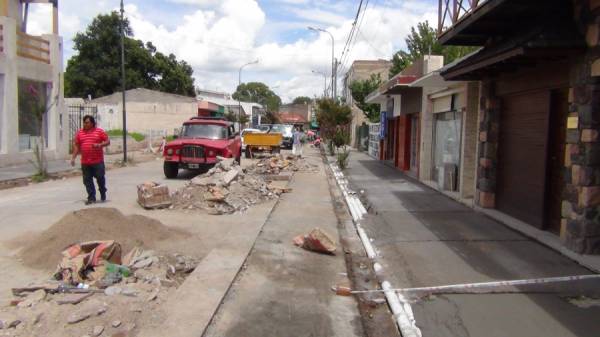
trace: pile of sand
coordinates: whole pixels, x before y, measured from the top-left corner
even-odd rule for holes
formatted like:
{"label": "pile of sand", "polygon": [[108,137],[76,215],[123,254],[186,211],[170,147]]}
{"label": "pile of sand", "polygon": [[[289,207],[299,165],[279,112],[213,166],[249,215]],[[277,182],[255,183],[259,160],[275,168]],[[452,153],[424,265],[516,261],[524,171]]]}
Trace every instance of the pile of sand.
{"label": "pile of sand", "polygon": [[54,270],[61,258],[61,254],[64,249],[72,244],[86,241],[107,240],[114,240],[121,244],[124,255],[137,245],[147,249],[156,248],[156,244],[160,241],[168,239],[185,239],[190,234],[180,229],[169,228],[158,221],[141,215],[124,216],[121,212],[113,208],[90,208],[69,213],[45,231],[30,239],[18,255],[25,265],[35,268]]}

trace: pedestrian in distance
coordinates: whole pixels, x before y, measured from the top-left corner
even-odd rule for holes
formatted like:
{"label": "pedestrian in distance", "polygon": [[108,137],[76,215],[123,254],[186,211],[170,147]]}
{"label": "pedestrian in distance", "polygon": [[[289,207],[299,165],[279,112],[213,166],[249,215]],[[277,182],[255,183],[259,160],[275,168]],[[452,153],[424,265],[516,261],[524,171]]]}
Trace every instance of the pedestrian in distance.
{"label": "pedestrian in distance", "polygon": [[71,159],[71,165],[75,167],[75,158],[81,153],[81,165],[83,180],[87,193],[86,206],[96,202],[96,189],[94,183],[94,177],[98,185],[98,189],[100,193],[100,199],[102,202],[106,201],[106,187],[104,157],[103,148],[111,144],[106,132],[102,129],[96,126],[96,122],[93,116],[87,115],[83,117],[83,128],[78,131],[73,141],[73,151]]}
{"label": "pedestrian in distance", "polygon": [[292,154],[301,157],[302,155],[303,150],[304,134],[301,128],[300,127],[296,127],[293,134]]}

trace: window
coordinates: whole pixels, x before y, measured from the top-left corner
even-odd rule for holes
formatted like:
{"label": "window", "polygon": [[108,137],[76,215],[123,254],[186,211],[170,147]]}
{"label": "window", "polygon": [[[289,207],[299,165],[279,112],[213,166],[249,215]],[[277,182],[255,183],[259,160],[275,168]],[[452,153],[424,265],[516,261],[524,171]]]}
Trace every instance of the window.
{"label": "window", "polygon": [[196,138],[219,139],[227,139],[227,128],[223,126],[210,124],[187,124],[183,126],[182,134],[182,138]]}
{"label": "window", "polygon": [[19,136],[19,150],[22,151],[32,150],[40,141],[43,132],[45,148],[48,146],[48,128],[46,112],[48,102],[47,91],[47,83],[27,80],[19,79],[18,84],[18,114]]}

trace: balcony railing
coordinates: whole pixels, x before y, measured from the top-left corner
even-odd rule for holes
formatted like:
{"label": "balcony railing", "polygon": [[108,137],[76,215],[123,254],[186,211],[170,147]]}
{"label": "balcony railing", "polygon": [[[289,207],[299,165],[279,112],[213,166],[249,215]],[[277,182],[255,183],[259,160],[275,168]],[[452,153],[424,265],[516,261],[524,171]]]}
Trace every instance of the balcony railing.
{"label": "balcony railing", "polygon": [[454,25],[489,0],[439,0],[438,27],[438,36],[442,35],[446,30]]}
{"label": "balcony railing", "polygon": [[41,37],[29,35],[23,32],[17,31],[17,55],[21,57],[26,58],[45,63],[50,64],[50,45],[49,41],[45,40]]}

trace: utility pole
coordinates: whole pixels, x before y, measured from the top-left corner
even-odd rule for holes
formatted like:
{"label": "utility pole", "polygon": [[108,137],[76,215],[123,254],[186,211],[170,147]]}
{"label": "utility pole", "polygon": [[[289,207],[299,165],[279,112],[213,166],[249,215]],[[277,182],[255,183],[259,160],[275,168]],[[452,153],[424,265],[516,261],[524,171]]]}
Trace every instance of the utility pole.
{"label": "utility pole", "polygon": [[121,18],[120,22],[121,44],[121,61],[122,83],[122,110],[123,132],[123,162],[127,164],[127,135],[126,112],[126,94],[125,65],[124,37],[124,7],[123,0],[121,0],[120,5],[120,10]]}
{"label": "utility pole", "polygon": [[[249,65],[256,64],[260,61],[258,59],[254,61],[247,63],[243,65],[239,68],[238,87],[238,90],[241,85],[241,77],[242,69],[247,66]],[[241,132],[241,102],[238,94],[238,132],[242,133]]]}
{"label": "utility pole", "polygon": [[324,79],[324,85],[323,98],[327,98],[327,74],[324,73],[320,71],[312,70],[312,73],[317,74],[323,75]]}
{"label": "utility pole", "polygon": [[337,101],[337,69],[338,63],[337,58],[334,59],[333,68],[333,78],[332,89],[333,93],[332,97],[334,101]]}
{"label": "utility pole", "polygon": [[336,62],[334,57],[335,45],[335,41],[333,35],[328,31],[324,29],[316,27],[317,28],[309,26],[308,29],[310,30],[323,32],[329,34],[332,44],[331,64],[332,70],[331,78],[332,82],[332,98],[335,99],[335,86],[334,86],[336,74],[335,75],[336,67]]}

